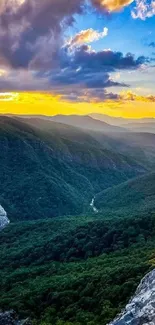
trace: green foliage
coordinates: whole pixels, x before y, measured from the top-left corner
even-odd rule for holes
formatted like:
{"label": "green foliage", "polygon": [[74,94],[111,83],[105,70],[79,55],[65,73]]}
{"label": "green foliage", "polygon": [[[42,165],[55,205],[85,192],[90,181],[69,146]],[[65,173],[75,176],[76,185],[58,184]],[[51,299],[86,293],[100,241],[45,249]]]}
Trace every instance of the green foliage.
{"label": "green foliage", "polygon": [[95,201],[97,208],[105,210],[106,209],[112,212],[113,210],[126,213],[130,210],[130,214],[134,212],[148,213],[150,211],[155,211],[155,173],[153,172],[131,180],[125,182],[119,185],[115,186],[97,194]]}
{"label": "green foliage", "polygon": [[72,217],[54,218],[50,220],[28,222],[11,225],[1,233],[0,243],[1,259],[0,274],[1,280],[0,289],[1,293],[0,300],[0,306],[5,309],[13,308],[23,316],[30,315],[40,325],[71,325],[88,324],[93,325],[105,324],[113,318],[122,308],[133,293],[141,278],[150,269],[151,260],[154,256],[155,232],[155,215],[145,217],[105,219],[92,217]]}

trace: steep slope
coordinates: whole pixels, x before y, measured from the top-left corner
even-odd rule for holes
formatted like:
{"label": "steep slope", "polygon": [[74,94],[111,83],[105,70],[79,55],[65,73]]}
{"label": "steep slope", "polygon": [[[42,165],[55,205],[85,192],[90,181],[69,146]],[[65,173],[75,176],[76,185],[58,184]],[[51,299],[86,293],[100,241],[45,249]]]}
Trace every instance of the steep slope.
{"label": "steep slope", "polygon": [[146,166],[151,169],[150,170],[154,169],[155,163],[155,134],[144,133],[124,132],[122,137],[122,133],[118,132],[115,132],[110,134],[106,134],[106,135],[101,132],[90,132],[91,136],[95,138],[95,140],[99,142],[102,147],[103,147],[121,154],[128,155],[126,156],[130,157],[145,166]]}
{"label": "steep slope", "polygon": [[[93,128],[94,124],[97,128],[99,121],[93,122],[93,127],[90,123],[89,125],[90,119],[88,116],[64,116],[60,115],[52,118],[57,118],[61,120],[61,121],[65,119],[69,120],[79,121],[80,126],[83,125],[83,131],[81,131],[81,140],[83,143],[83,134],[87,135],[87,141],[89,142],[91,136],[91,144],[94,138],[93,145],[100,145],[104,150],[107,149],[116,153],[125,155],[131,158],[147,168],[152,168],[155,163],[155,135],[146,133],[132,133],[124,130],[122,137],[122,131],[120,132],[118,127],[116,133],[113,128],[111,133],[111,126],[108,125],[108,132],[105,132],[105,128],[102,128],[102,130]],[[25,118],[20,117],[23,122],[33,127],[37,128],[42,131],[50,133],[51,137],[55,131],[60,134],[65,132],[65,137],[72,133],[72,137],[76,138],[77,133],[78,135],[78,140],[81,128],[70,125],[60,123],[51,121],[51,117],[42,116],[38,117],[32,116],[34,117],[23,117]],[[91,123],[93,120],[91,118]],[[101,126],[103,127],[103,122]]]}
{"label": "steep slope", "polygon": [[35,127],[16,118],[4,117],[0,117],[0,166],[1,164],[0,175],[1,189],[0,200],[1,204],[8,213],[9,219],[13,220],[35,219],[51,217],[61,215],[82,213],[89,205],[94,194],[110,186],[118,184],[145,171],[143,167],[132,159],[127,157],[102,148],[96,140],[85,132],[75,128],[53,122],[49,122],[49,127],[47,127],[47,123],[41,127],[37,125],[38,120],[35,121]]}
{"label": "steep slope", "polygon": [[95,206],[99,209],[103,209],[122,210],[131,211],[131,213],[134,211],[155,211],[155,173],[151,173],[146,175],[133,179],[112,188],[106,190],[98,194],[95,199]]}

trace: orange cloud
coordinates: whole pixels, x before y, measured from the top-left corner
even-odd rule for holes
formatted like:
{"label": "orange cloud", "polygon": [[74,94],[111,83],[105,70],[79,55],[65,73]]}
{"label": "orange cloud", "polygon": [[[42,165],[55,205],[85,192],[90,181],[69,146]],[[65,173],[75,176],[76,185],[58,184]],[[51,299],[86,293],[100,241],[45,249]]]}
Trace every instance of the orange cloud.
{"label": "orange cloud", "polygon": [[132,91],[129,91],[125,92],[121,92],[120,95],[120,99],[128,101],[135,101],[150,102],[155,102],[155,96],[151,95],[145,96],[138,95],[132,92]]}
{"label": "orange cloud", "polygon": [[123,8],[131,4],[134,0],[92,0],[92,2],[93,4],[101,9],[105,10],[105,9],[110,12],[115,12],[119,11]]}
{"label": "orange cloud", "polygon": [[108,28],[104,27],[102,32],[97,31],[91,28],[86,30],[83,30],[77,34],[72,38],[69,40],[68,45],[72,46],[77,45],[81,45],[86,43],[90,43],[94,41],[96,41],[105,37],[108,35]]}

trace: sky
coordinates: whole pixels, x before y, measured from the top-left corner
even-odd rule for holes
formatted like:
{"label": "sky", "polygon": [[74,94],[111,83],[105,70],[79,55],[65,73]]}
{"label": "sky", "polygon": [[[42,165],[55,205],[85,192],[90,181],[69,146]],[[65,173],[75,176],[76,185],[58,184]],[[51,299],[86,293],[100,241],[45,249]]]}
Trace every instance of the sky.
{"label": "sky", "polygon": [[142,117],[155,117],[155,1],[151,0],[46,0],[0,0],[0,113],[27,114],[44,114],[48,115],[63,114],[87,114],[95,112],[116,116],[131,117],[137,118]]}

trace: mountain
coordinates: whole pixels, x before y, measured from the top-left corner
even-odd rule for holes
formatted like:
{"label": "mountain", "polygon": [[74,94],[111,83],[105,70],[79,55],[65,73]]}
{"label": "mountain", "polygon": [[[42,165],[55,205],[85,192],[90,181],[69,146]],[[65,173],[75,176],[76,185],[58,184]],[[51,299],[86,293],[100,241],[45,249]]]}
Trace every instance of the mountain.
{"label": "mountain", "polygon": [[147,123],[149,122],[133,123],[123,124],[122,126],[127,129],[133,132],[138,132],[155,133],[155,121],[152,122],[151,120],[151,122]]}
{"label": "mountain", "polygon": [[151,325],[155,324],[155,269],[154,269],[143,278],[135,293],[133,297],[127,305],[123,312],[113,321],[108,324],[111,325],[127,325],[125,324],[131,325],[135,324],[136,325],[140,324],[141,325]]}
{"label": "mountain", "polygon": [[131,213],[136,212],[144,211],[146,212],[151,211],[155,211],[155,173],[151,173],[146,175],[145,175],[126,182],[103,191],[96,196],[94,204],[98,209],[107,209],[123,211],[123,210],[127,211],[131,211]]}
{"label": "mountain", "polygon": [[108,132],[122,132],[124,131],[123,128],[115,126],[110,125],[107,123],[102,121],[96,120],[93,118],[87,115],[86,116],[74,115],[57,115],[52,117],[49,119],[55,122],[61,123],[78,127],[85,129],[97,131]]}
{"label": "mountain", "polygon": [[102,121],[111,125],[117,126],[124,127],[124,125],[133,124],[152,124],[152,122],[154,126],[155,122],[155,118],[135,118],[137,119],[132,118],[128,118],[116,117],[110,116],[103,114],[93,113],[88,116],[92,117],[94,119]]}
{"label": "mountain", "polygon": [[0,152],[3,153],[0,157],[0,178],[1,186],[0,201],[2,205],[7,213],[10,220],[20,220],[46,218],[62,215],[75,215],[83,212],[87,209],[94,195],[102,190],[145,172],[147,169],[140,163],[129,157],[104,148],[100,144],[96,139],[83,130],[60,123],[38,119],[29,119],[26,123],[21,119],[14,117],[6,117],[2,116],[0,119]]}
{"label": "mountain", "polygon": [[155,134],[147,133],[140,133],[124,132],[122,137],[122,133],[116,132],[108,134],[105,134],[101,132],[91,132],[88,134],[91,134],[100,144],[103,147],[118,153],[126,155],[131,158],[135,160],[145,166],[149,167],[150,169],[154,169],[155,163]]}
{"label": "mountain", "polygon": [[[74,116],[73,120],[77,122],[78,118],[81,126],[83,124],[83,132],[93,139],[98,142],[103,149],[107,149],[116,153],[126,155],[131,158],[135,160],[139,163],[143,165],[147,168],[153,168],[155,161],[155,134],[132,133],[127,130],[123,132],[123,137],[122,134],[122,128],[120,133],[119,129],[118,127],[116,133],[114,130],[111,132],[105,132],[105,130],[100,130],[92,128],[88,129],[86,121],[88,117],[86,116]],[[20,117],[21,121],[44,132],[49,132],[51,137],[54,131],[53,127],[57,125],[57,132],[61,132],[61,129],[71,130],[75,133],[77,129],[79,134],[81,128],[70,125],[65,124],[52,121],[50,117],[42,116],[24,116],[24,118]],[[61,119],[71,119],[72,121],[72,116],[68,116],[66,117],[61,115]],[[96,127],[99,125],[95,123]],[[55,118],[59,116],[53,117]]]}
{"label": "mountain", "polygon": [[[125,311],[119,318],[115,319],[133,295],[140,280],[155,266],[155,174],[154,170],[155,156],[155,134],[124,132],[103,132],[93,128],[84,128],[85,117],[83,117],[83,128],[54,121],[49,118],[38,116],[19,117],[15,116],[0,116],[0,182],[1,186],[0,199],[0,221],[2,215],[8,216],[10,223],[0,231],[0,250],[1,254],[0,273],[0,307],[1,311],[10,310],[15,310],[20,319],[31,318],[33,324],[44,325],[50,324],[57,325],[77,324],[82,325],[105,325],[112,321],[111,325],[126,324],[126,317],[131,316]],[[152,295],[147,288],[152,286],[152,280],[146,281],[146,285],[135,297],[127,309],[134,317],[128,318],[129,324],[139,324],[148,319],[145,310],[145,304],[150,312]],[[23,321],[19,322],[13,312],[0,313],[0,322],[7,318],[11,324],[28,324]]]}

